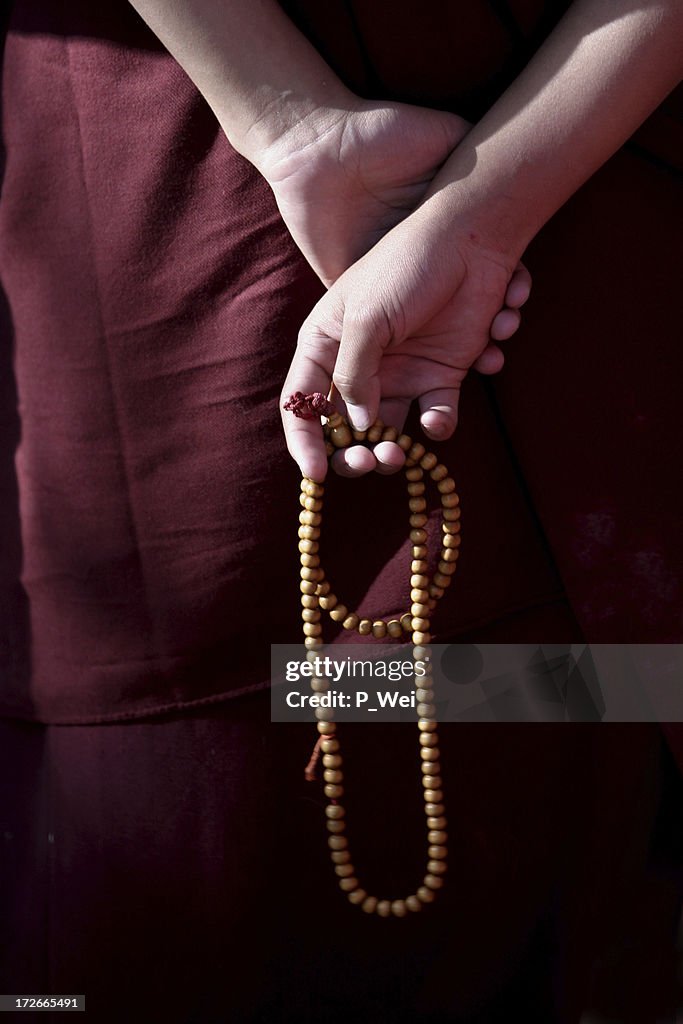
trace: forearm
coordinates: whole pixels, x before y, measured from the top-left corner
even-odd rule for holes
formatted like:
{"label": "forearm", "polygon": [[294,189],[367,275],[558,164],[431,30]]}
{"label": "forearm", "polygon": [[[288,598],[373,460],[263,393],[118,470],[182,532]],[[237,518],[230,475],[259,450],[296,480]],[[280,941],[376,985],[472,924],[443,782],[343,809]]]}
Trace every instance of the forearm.
{"label": "forearm", "polygon": [[474,210],[474,231],[505,253],[519,254],[557,209],[614,153],[679,81],[683,60],[683,3],[679,0],[578,0],[517,80],[459,146],[433,183],[429,193],[436,220],[453,211]]}
{"label": "forearm", "polygon": [[257,165],[259,154],[289,131],[305,135],[309,122],[315,119],[315,136],[324,130],[319,118],[334,119],[336,110],[350,109],[356,98],[343,85],[320,56],[273,0],[130,0],[133,6],[184,69],[210,105],[233,146]]}

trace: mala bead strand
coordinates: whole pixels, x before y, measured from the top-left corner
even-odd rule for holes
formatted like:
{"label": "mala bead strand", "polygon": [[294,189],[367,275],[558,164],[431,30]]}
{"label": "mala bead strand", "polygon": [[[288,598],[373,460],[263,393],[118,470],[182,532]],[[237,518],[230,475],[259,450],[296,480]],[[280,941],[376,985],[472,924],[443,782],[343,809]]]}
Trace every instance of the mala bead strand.
{"label": "mala bead strand", "polygon": [[[447,867],[447,822],[443,797],[438,734],[429,653],[432,611],[450,583],[457,564],[460,544],[460,509],[455,484],[444,465],[420,443],[377,420],[367,431],[354,431],[336,411],[328,411],[324,429],[328,456],[354,443],[393,441],[406,453],[405,472],[408,497],[408,524],[411,543],[410,609],[398,617],[370,620],[348,610],[333,591],[320,564],[319,544],[324,494],[323,484],[305,477],[301,484],[298,544],[300,555],[302,626],[309,659],[322,647],[322,613],[327,613],[332,621],[363,636],[400,638],[403,634],[411,634],[414,658],[423,662],[426,673],[416,680],[417,720],[428,846],[426,872],[418,889],[404,899],[380,899],[367,893],[358,880],[346,835],[346,810],[340,801],[344,794],[343,760],[332,709],[316,709],[318,742],[306,776],[313,777],[313,763],[322,755],[328,845],[335,875],[350,903],[381,917],[404,918],[433,902],[443,885]],[[442,542],[437,571],[430,577],[427,541],[427,511],[425,473],[436,486],[440,498]],[[297,393],[289,402],[304,408],[321,409],[323,396],[304,396]],[[329,689],[329,680],[313,676],[310,684],[315,693]]]}

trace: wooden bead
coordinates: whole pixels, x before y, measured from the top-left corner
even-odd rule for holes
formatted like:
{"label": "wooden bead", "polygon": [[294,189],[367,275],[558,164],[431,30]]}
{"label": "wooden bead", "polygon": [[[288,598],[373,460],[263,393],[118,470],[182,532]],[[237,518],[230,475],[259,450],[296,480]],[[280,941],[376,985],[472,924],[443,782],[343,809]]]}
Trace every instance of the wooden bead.
{"label": "wooden bead", "polygon": [[338,740],[335,738],[325,739],[321,740],[321,747],[324,753],[333,753],[339,750],[340,745]]}
{"label": "wooden bead", "polygon": [[359,883],[357,878],[354,877],[340,878],[339,885],[342,890],[346,892],[350,892],[354,890],[359,888]]}
{"label": "wooden bead", "polygon": [[438,460],[435,454],[427,452],[420,460],[420,465],[424,470],[429,471],[433,469],[437,464]]}
{"label": "wooden bead", "polygon": [[[428,718],[420,718],[418,721],[418,729],[422,732],[427,732],[432,733],[437,729],[437,724],[435,721]],[[432,695],[433,695],[433,691],[429,691]]]}
{"label": "wooden bead", "polygon": [[423,574],[416,574],[411,575],[410,582],[411,588],[417,588],[424,589],[428,587],[429,581],[429,577]]}
{"label": "wooden bead", "polygon": [[384,441],[395,442],[399,436],[399,432],[395,427],[391,426],[386,426],[382,432],[381,436],[381,440]]}
{"label": "wooden bead", "polygon": [[306,609],[313,610],[317,610],[319,607],[319,600],[316,595],[310,594],[302,594],[301,601],[302,607]]}
{"label": "wooden bead", "polygon": [[[326,782],[333,783],[341,783],[343,780],[343,772],[337,768],[330,766],[323,772],[323,777]],[[341,758],[339,755],[339,764],[341,764]],[[325,763],[325,758],[323,758],[323,763]]]}
{"label": "wooden bead", "polygon": [[365,898],[362,904],[362,910],[366,913],[370,914],[376,911],[378,901],[376,897],[369,896]]}
{"label": "wooden bead", "polygon": [[319,637],[322,633],[322,626],[318,623],[303,622],[303,631],[306,636],[313,637]]}
{"label": "wooden bead", "polygon": [[352,436],[354,441],[361,442],[365,441],[367,436],[367,430],[360,430],[352,429]]}
{"label": "wooden bead", "polygon": [[422,773],[425,775],[429,774],[434,775],[440,774],[441,770],[441,767],[439,763],[435,763],[429,764],[424,762],[421,766]]}
{"label": "wooden bead", "polygon": [[418,889],[416,895],[421,903],[426,904],[433,902],[435,898],[434,892],[429,888],[423,886]]}
{"label": "wooden bead", "polygon": [[367,894],[365,890],[359,888],[350,892],[349,892],[347,897],[350,902],[355,905],[361,904],[366,898]]}
{"label": "wooden bead", "polygon": [[369,442],[376,443],[380,441],[384,427],[384,424],[381,418],[377,418],[367,431],[367,437]]}
{"label": "wooden bead", "polygon": [[330,685],[327,679],[316,677],[312,677],[310,683],[311,688],[313,692],[318,693],[327,692]]}
{"label": "wooden bead", "polygon": [[355,867],[350,863],[345,864],[339,864],[335,866],[334,870],[336,875],[341,878],[344,878],[353,876],[355,872]]}
{"label": "wooden bead", "polygon": [[428,854],[430,859],[438,860],[442,860],[446,858],[448,853],[446,845],[436,844],[434,845],[430,845],[428,849]]}
{"label": "wooden bead", "polygon": [[424,474],[422,469],[418,467],[411,467],[406,469],[405,474],[406,478],[408,482],[416,482],[422,480]]}
{"label": "wooden bead", "polygon": [[421,528],[415,528],[410,531],[409,535],[410,539],[413,544],[422,545],[426,542],[427,538],[427,534],[425,530]]}
{"label": "wooden bead", "polygon": [[377,914],[382,917],[388,917],[391,912],[391,905],[390,901],[386,900],[382,900],[377,903],[376,910]]}
{"label": "wooden bead", "polygon": [[392,901],[391,906],[391,911],[394,916],[399,917],[405,917],[407,913],[407,909],[405,900],[400,899]]}
{"label": "wooden bead", "polygon": [[352,613],[344,619],[342,624],[344,629],[349,630],[354,630],[358,627],[359,623],[359,619],[358,614]]}
{"label": "wooden bead", "polygon": [[[372,632],[374,637],[380,639],[384,638],[387,633],[387,624],[382,620],[377,620],[372,623]],[[399,631],[400,629],[400,623],[399,625]]]}
{"label": "wooden bead", "polygon": [[319,567],[320,563],[320,557],[316,554],[312,554],[302,553],[300,556],[301,565],[311,568],[315,568]]}
{"label": "wooden bead", "polygon": [[432,583],[429,588],[429,595],[434,598],[437,599],[441,598],[445,592],[443,588],[439,587]]}
{"label": "wooden bead", "polygon": [[303,478],[301,485],[301,490],[305,492],[309,496],[319,498],[323,496],[324,492],[324,485],[309,478]]}
{"label": "wooden bead", "polygon": [[345,424],[341,424],[341,425],[334,427],[330,430],[329,438],[332,444],[337,448],[345,448],[351,445],[353,439],[350,428]]}
{"label": "wooden bead", "polygon": [[448,832],[441,830],[430,830],[428,833],[428,842],[431,844],[440,844],[442,845],[446,843],[448,838]]}
{"label": "wooden bead", "polygon": [[421,497],[413,497],[409,499],[408,506],[412,514],[423,513],[427,506],[427,503],[425,499]]}
{"label": "wooden bead", "polygon": [[430,471],[430,478],[436,482],[440,481],[448,476],[448,470],[446,466],[442,464],[439,464]]}
{"label": "wooden bead", "polygon": [[401,617],[400,622],[401,626],[404,632],[408,633],[411,632],[412,626],[412,617],[410,613],[406,613]]}
{"label": "wooden bead", "polygon": [[417,587],[410,590],[411,603],[426,603],[429,596],[428,589]]}
{"label": "wooden bead", "polygon": [[403,631],[400,620],[396,619],[391,619],[387,624],[387,631],[391,637],[396,638],[400,637]]}
{"label": "wooden bead", "polygon": [[[372,621],[364,618],[357,622],[357,627],[359,635],[364,636],[369,635],[372,631]],[[351,615],[350,618],[354,618]]]}
{"label": "wooden bead", "polygon": [[330,612],[331,619],[338,622],[342,621],[346,618],[348,614],[348,610],[346,606],[337,604]]}
{"label": "wooden bead", "polygon": [[[323,757],[323,763],[326,768],[335,769],[340,767],[342,763],[342,757],[338,754],[325,754]],[[335,781],[337,780],[326,779],[326,781]]]}
{"label": "wooden bead", "polygon": [[318,527],[322,519],[321,514],[312,512],[306,509],[304,509],[299,516],[299,522],[303,525],[308,525]]}
{"label": "wooden bead", "polygon": [[[409,520],[410,526],[415,529],[421,529],[426,525],[428,521],[428,517],[423,513],[417,513],[410,515]],[[412,531],[411,536],[412,538]]]}
{"label": "wooden bead", "polygon": [[433,747],[437,746],[438,742],[438,737],[434,733],[428,732],[420,732],[419,742],[421,746],[426,747]]}
{"label": "wooden bead", "polygon": [[423,495],[426,489],[425,483],[421,481],[414,481],[407,484],[407,488],[408,494],[412,497],[417,497]]}
{"label": "wooden bead", "polygon": [[325,809],[325,813],[328,818],[334,820],[338,820],[345,817],[345,809],[339,804],[328,804]]}
{"label": "wooden bead", "polygon": [[442,518],[447,522],[453,522],[458,521],[461,517],[460,509],[451,507],[443,507],[441,511]]}
{"label": "wooden bead", "polygon": [[317,589],[317,594],[322,597],[323,596],[327,596],[330,592],[330,586],[329,582],[320,580]]}
{"label": "wooden bead", "polygon": [[428,789],[425,789],[424,798],[427,803],[440,803],[443,799],[443,791],[438,788],[432,788]]}
{"label": "wooden bead", "polygon": [[447,494],[455,492],[456,485],[453,479],[449,477],[445,477],[437,483],[437,487],[438,491],[442,494]]}
{"label": "wooden bead", "polygon": [[437,890],[443,887],[444,882],[444,878],[431,874],[429,874],[424,877],[425,886],[432,890]]}
{"label": "wooden bead", "polygon": [[303,504],[305,509],[310,511],[314,513],[319,513],[323,506],[323,503],[321,499],[317,499],[309,496],[306,496]]}
{"label": "wooden bead", "polygon": [[417,709],[417,713],[420,718],[429,719],[433,719],[436,709],[432,702],[434,697],[433,689],[425,687],[421,687],[416,690],[416,697],[418,701]]}
{"label": "wooden bead", "polygon": [[345,824],[343,820],[336,820],[330,819],[326,821],[326,826],[329,832],[335,833],[335,834],[343,832],[345,829]]}
{"label": "wooden bead", "polygon": [[303,539],[299,541],[298,546],[299,551],[303,554],[316,554],[319,549],[319,545],[316,541]]}
{"label": "wooden bead", "polygon": [[320,571],[318,567],[310,567],[302,566],[300,570],[300,575],[303,580],[314,582],[318,582],[319,578],[319,573]]}
{"label": "wooden bead", "polygon": [[333,594],[328,594],[330,595],[323,596],[319,598],[319,603],[321,608],[325,611],[330,611],[335,608],[338,603],[337,597]]}
{"label": "wooden bead", "polygon": [[428,550],[427,545],[421,544],[419,545],[413,545],[412,552],[412,559],[426,559],[428,555]]}
{"label": "wooden bead", "polygon": [[420,754],[421,758],[425,761],[436,761],[440,755],[438,748],[420,747]]}
{"label": "wooden bead", "polygon": [[298,529],[298,535],[300,539],[305,539],[316,540],[320,535],[320,528],[306,525],[300,525]]}
{"label": "wooden bead", "polygon": [[440,776],[433,774],[428,774],[423,777],[422,782],[425,789],[434,789],[442,787],[442,780]]}
{"label": "wooden bead", "polygon": [[461,546],[461,537],[459,533],[446,533],[443,538],[443,546],[445,550],[457,549]]}
{"label": "wooden bead", "polygon": [[444,575],[448,576],[452,576],[456,570],[456,566],[454,562],[448,562],[444,560],[440,560],[438,564],[439,572]]}
{"label": "wooden bead", "polygon": [[337,836],[333,835],[328,837],[328,845],[330,849],[335,851],[344,850],[348,847],[348,839],[343,836]]}
{"label": "wooden bead", "polygon": [[426,451],[425,447],[419,442],[413,444],[411,448],[408,450],[407,455],[408,459],[417,462],[422,458]]}
{"label": "wooden bead", "polygon": [[444,546],[441,553],[441,559],[439,564],[446,563],[448,564],[453,563],[459,558],[459,551],[458,547],[452,548]]}
{"label": "wooden bead", "polygon": [[321,614],[319,610],[315,609],[307,608],[302,608],[302,617],[303,621],[310,622],[317,622],[321,619]]}
{"label": "wooden bead", "polygon": [[431,639],[431,634],[427,632],[415,631],[413,634],[413,642],[421,645],[430,643]]}
{"label": "wooden bead", "polygon": [[446,861],[440,860],[428,860],[427,867],[428,872],[434,875],[439,875],[447,873],[448,867]]}
{"label": "wooden bead", "polygon": [[306,636],[304,639],[304,644],[306,648],[311,649],[319,649],[323,647],[323,642],[320,637]]}
{"label": "wooden bead", "polygon": [[443,816],[436,817],[428,816],[427,819],[427,825],[429,829],[441,829],[445,828],[447,823],[447,819]]}
{"label": "wooden bead", "polygon": [[425,812],[428,817],[438,817],[443,816],[445,809],[444,805],[441,803],[425,803]]}
{"label": "wooden bead", "polygon": [[322,707],[317,707],[313,709],[314,717],[320,722],[329,720],[332,718],[334,713],[329,709]]}
{"label": "wooden bead", "polygon": [[[452,520],[444,518],[442,525],[442,530],[445,535],[456,536],[460,534],[461,530],[461,525],[458,519]],[[448,510],[451,515],[454,510]]]}
{"label": "wooden bead", "polygon": [[416,617],[428,620],[429,614],[429,604],[421,603],[413,603],[410,610],[413,617],[413,628],[416,628],[414,621]]}
{"label": "wooden bead", "polygon": [[[413,652],[415,659],[425,661],[431,656],[431,650],[428,646],[416,645]],[[421,677],[421,684],[426,687],[431,685],[431,668],[425,675]]]}
{"label": "wooden bead", "polygon": [[417,895],[413,894],[406,898],[405,903],[408,910],[412,912],[418,912],[422,909],[422,905]]}
{"label": "wooden bead", "polygon": [[326,796],[330,799],[339,799],[344,793],[344,787],[340,785],[326,784],[324,788],[325,797]]}
{"label": "wooden bead", "polygon": [[450,584],[450,576],[437,572],[434,576],[434,584],[439,587],[443,589],[447,588]]}
{"label": "wooden bead", "polygon": [[428,570],[428,562],[424,559],[418,558],[420,559],[413,559],[411,563],[411,574],[417,574],[424,575]]}
{"label": "wooden bead", "polygon": [[418,632],[421,636],[423,631],[428,630],[430,625],[429,619],[413,617],[412,622],[412,627],[414,635],[415,640]]}
{"label": "wooden bead", "polygon": [[[320,734],[326,736],[334,735],[336,731],[336,727],[335,723],[328,721],[322,720],[317,722],[317,729]],[[329,709],[320,708],[315,710],[320,710],[324,713],[327,712],[329,716]]]}
{"label": "wooden bead", "polygon": [[300,584],[300,589],[302,593],[308,596],[315,594],[317,589],[315,581],[306,580],[302,580]]}

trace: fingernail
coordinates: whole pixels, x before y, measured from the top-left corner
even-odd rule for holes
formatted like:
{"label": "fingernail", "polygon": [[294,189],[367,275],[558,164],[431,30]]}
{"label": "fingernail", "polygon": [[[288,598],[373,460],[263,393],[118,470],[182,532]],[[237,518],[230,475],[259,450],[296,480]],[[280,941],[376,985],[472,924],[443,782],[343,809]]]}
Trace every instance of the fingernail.
{"label": "fingernail", "polygon": [[371,419],[366,408],[359,405],[353,405],[347,402],[346,404],[348,417],[353,428],[360,431],[368,429],[371,425]]}

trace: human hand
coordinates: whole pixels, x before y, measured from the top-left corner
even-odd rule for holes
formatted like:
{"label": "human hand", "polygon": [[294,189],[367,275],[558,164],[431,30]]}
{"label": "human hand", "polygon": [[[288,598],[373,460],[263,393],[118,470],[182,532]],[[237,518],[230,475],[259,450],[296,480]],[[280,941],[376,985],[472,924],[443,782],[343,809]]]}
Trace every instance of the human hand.
{"label": "human hand", "polygon": [[[363,430],[379,414],[385,423],[401,428],[412,400],[419,400],[422,428],[432,440],[445,440],[456,429],[460,385],[471,366],[492,374],[501,368],[504,358],[499,346],[489,344],[490,332],[508,288],[515,288],[514,275],[519,253],[503,251],[478,233],[476,221],[465,211],[453,211],[443,193],[435,194],[340,277],[313,309],[300,331],[298,347],[283,390],[283,402],[294,391],[327,393],[333,380],[352,425]],[[305,476],[322,481],[328,468],[320,423],[296,419],[283,412],[288,448]],[[355,445],[334,456],[335,469],[345,475],[357,475],[372,469],[389,473],[401,467],[404,455],[396,444],[385,442],[373,450]]]}

